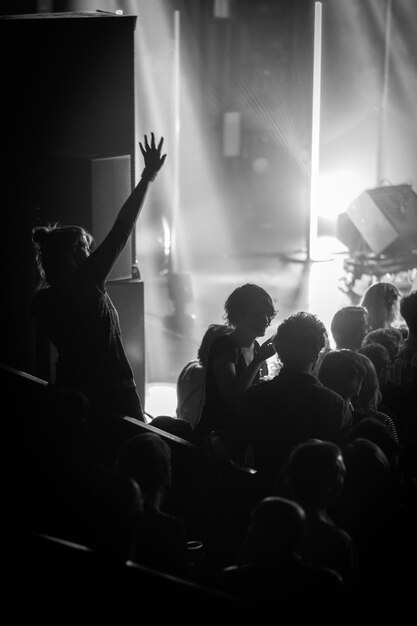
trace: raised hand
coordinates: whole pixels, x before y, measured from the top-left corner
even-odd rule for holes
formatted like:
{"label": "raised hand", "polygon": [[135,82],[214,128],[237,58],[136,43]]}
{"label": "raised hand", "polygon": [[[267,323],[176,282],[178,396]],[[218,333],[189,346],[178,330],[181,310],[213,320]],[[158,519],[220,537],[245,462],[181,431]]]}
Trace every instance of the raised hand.
{"label": "raised hand", "polygon": [[166,158],[166,154],[161,155],[162,148],[164,140],[162,136],[157,146],[156,143],[154,133],[151,131],[151,140],[149,144],[147,135],[144,135],[144,143],[138,142],[144,159],[145,167],[142,174],[142,178],[146,178],[153,181],[157,173],[161,168]]}
{"label": "raised hand", "polygon": [[257,356],[258,361],[262,361],[266,360],[270,358],[276,354],[276,351],[274,346],[272,342],[273,336],[272,336],[264,342],[260,347]]}
{"label": "raised hand", "polygon": [[153,131],[149,142],[147,135],[144,135],[144,143],[138,142],[145,162],[145,166],[140,180],[120,210],[117,219],[129,223],[133,225],[140,214],[147,191],[149,181],[154,180],[158,172],[164,163],[166,158],[166,154],[161,154],[164,139],[162,137],[157,145],[155,140]]}

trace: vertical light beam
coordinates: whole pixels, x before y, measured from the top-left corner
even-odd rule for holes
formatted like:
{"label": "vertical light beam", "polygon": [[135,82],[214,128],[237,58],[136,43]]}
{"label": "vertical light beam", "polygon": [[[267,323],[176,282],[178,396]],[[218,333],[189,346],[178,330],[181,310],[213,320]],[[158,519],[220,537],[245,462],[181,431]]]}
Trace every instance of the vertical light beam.
{"label": "vertical light beam", "polygon": [[308,249],[307,254],[308,258],[314,260],[317,256],[318,199],[319,179],[319,159],[320,137],[320,117],[321,95],[321,63],[322,41],[322,2],[315,2],[314,9],[314,39],[313,62],[313,88],[312,111],[312,130],[311,163],[310,198],[309,229]]}
{"label": "vertical light beam", "polygon": [[180,153],[180,11],[176,10],[174,12],[174,104],[173,108],[174,122],[174,149],[173,172],[174,181],[173,182],[173,201],[171,225],[171,237],[170,266],[171,272],[176,272],[178,268],[178,263],[176,245],[176,226],[178,217],[180,197],[179,196]]}
{"label": "vertical light beam", "polygon": [[385,177],[385,163],[386,123],[388,99],[389,77],[390,46],[391,24],[391,15],[392,9],[391,4],[391,0],[387,0],[386,8],[385,23],[384,54],[384,61],[383,80],[379,116],[378,143],[377,168],[377,186],[383,186]]}

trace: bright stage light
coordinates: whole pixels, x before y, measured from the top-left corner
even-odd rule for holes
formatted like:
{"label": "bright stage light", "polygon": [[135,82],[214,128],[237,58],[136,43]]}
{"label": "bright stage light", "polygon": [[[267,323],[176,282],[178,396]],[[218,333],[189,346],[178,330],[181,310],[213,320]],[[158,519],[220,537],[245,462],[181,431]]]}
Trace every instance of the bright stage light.
{"label": "bright stage light", "polygon": [[365,187],[364,182],[360,176],[354,172],[344,171],[330,173],[320,175],[318,183],[317,200],[317,216],[331,220],[336,220],[339,214],[345,211],[357,196],[358,197]]}

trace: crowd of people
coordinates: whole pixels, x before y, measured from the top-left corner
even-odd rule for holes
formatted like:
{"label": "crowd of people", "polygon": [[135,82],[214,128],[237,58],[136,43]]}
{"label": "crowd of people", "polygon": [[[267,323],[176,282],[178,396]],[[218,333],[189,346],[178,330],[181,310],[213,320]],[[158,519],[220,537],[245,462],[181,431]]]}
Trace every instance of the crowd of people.
{"label": "crowd of people", "polygon": [[[379,281],[368,288],[359,306],[346,306],[335,312],[329,329],[335,346],[331,348],[327,328],[313,312],[299,311],[293,313],[265,336],[277,312],[271,297],[260,285],[246,283],[233,290],[224,304],[224,324],[211,323],[203,337],[196,359],[180,368],[177,385],[178,407],[174,419],[188,424],[189,440],[215,458],[247,465],[257,471],[259,492],[242,544],[236,548],[235,558],[204,579],[260,616],[332,616],[381,615],[411,605],[417,547],[417,291],[402,295],[394,284]],[[145,162],[141,179],[121,209],[109,234],[95,250],[92,236],[81,227],[56,225],[37,227],[32,233],[42,284],[32,299],[31,314],[58,350],[55,391],[60,402],[52,405],[66,408],[59,421],[50,409],[38,434],[37,460],[42,457],[41,479],[53,493],[59,493],[60,508],[70,514],[71,528],[93,548],[188,580],[197,577],[190,563],[187,528],[182,518],[171,513],[165,497],[170,488],[172,463],[170,448],[163,438],[164,420],[153,422],[161,430],[138,435],[122,443],[112,468],[104,468],[90,457],[82,427],[109,412],[145,421],[143,407],[123,345],[118,314],[105,289],[105,281],[129,237],[142,208],[150,184],[167,158],[153,134],[139,145]],[[275,356],[279,364],[277,374],[268,377],[268,360]],[[74,425],[68,425],[71,406],[74,411]]]}

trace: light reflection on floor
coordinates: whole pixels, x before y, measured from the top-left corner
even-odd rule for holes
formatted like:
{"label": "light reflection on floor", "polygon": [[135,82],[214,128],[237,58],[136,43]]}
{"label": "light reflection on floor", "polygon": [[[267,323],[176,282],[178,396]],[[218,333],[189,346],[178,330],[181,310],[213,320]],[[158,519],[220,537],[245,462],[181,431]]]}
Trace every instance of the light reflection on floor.
{"label": "light reflection on floor", "polygon": [[153,417],[162,415],[175,416],[176,402],[176,386],[172,383],[149,383],[146,387],[145,409],[146,413],[145,417],[147,422],[149,423]]}

